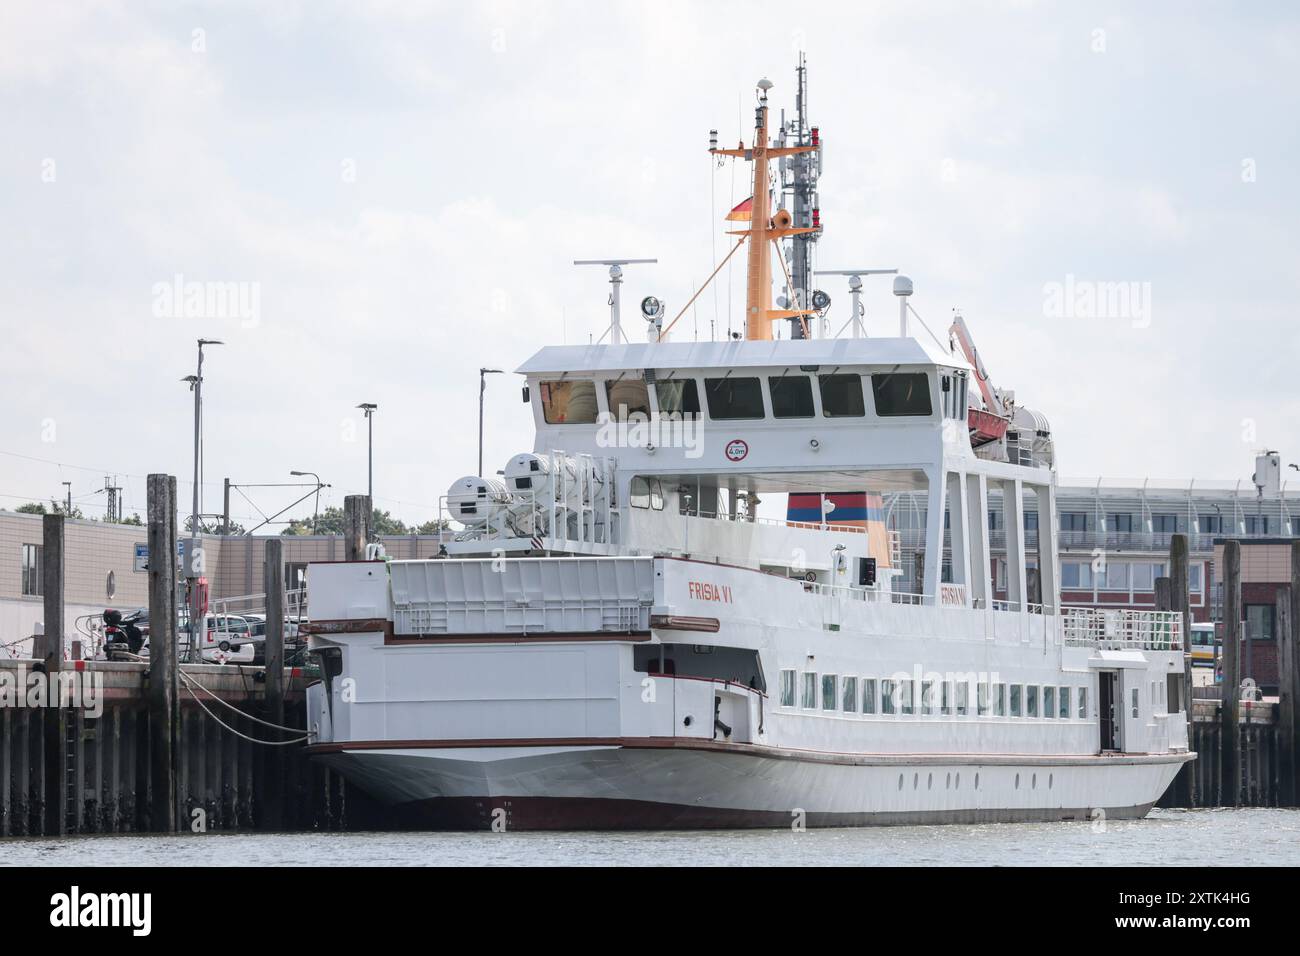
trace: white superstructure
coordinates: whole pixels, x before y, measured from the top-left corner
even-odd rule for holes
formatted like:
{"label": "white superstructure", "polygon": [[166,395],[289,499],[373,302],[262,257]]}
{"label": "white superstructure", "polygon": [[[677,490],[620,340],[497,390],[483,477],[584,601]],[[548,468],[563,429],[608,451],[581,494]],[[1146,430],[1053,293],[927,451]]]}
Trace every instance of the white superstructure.
{"label": "white superstructure", "polygon": [[[1145,814],[1188,758],[1181,617],[1153,611],[1097,612],[1060,606],[1051,440],[1045,419],[988,388],[963,321],[949,348],[913,337],[771,340],[771,322],[801,319],[813,310],[769,308],[770,282],[751,288],[747,338],[729,342],[672,342],[670,322],[647,343],[544,348],[521,367],[536,424],[534,449],[509,460],[497,478],[466,477],[448,490],[447,512],[462,530],[438,560],[318,564],[309,568],[313,641],[326,678],[308,691],[313,753],[371,792],[437,825],[528,827],[758,826],[1069,819]],[[901,590],[897,542],[881,519],[880,495],[902,491],[925,495],[928,517],[916,588]],[[1007,598],[995,600],[988,528],[991,489],[1006,503]],[[763,244],[800,232],[779,209],[747,234]],[[788,496],[787,519],[764,518],[758,503]],[[756,142],[766,143],[766,89],[761,87]],[[1033,549],[1026,545],[1025,501],[1038,514]]]}

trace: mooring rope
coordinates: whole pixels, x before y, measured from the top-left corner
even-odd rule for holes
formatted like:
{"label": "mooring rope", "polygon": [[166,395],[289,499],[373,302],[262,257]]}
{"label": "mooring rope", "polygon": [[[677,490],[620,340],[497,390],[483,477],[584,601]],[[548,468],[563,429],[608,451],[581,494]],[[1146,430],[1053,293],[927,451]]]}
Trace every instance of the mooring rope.
{"label": "mooring rope", "polygon": [[[300,743],[309,739],[308,735],[284,741],[276,742],[261,740],[242,733],[224,722],[211,711],[197,695],[193,695],[195,703],[217,724],[236,736],[252,743],[270,746],[285,746]],[[245,718],[250,716],[244,714]]]}
{"label": "mooring rope", "polygon": [[[295,733],[307,733],[304,729],[280,725],[255,717],[240,710],[232,704],[222,699],[209,689],[183,671],[178,671],[179,675],[188,684],[192,684],[205,692],[215,700],[239,714],[246,719],[273,729]],[[198,697],[192,694],[197,702]]]}

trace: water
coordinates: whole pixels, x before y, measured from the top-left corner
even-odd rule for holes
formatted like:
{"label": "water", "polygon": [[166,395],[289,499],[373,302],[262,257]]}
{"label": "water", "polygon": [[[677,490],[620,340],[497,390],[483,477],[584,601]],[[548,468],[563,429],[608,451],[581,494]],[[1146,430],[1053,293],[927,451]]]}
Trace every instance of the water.
{"label": "water", "polygon": [[54,840],[35,838],[0,841],[0,866],[138,866],[449,865],[611,865],[615,866],[774,865],[868,865],[935,866],[952,865],[1061,866],[1086,865],[1218,865],[1227,863],[1300,866],[1300,810],[1235,809],[1231,810],[1156,810],[1143,820],[1104,823],[1013,824],[778,831],[454,833],[247,833],[164,836],[85,836]]}

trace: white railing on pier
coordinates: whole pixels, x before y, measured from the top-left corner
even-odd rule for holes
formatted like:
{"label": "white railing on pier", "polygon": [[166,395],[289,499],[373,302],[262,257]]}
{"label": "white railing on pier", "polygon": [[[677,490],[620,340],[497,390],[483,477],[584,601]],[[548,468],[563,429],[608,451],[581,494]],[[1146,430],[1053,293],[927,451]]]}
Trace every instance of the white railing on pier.
{"label": "white railing on pier", "polygon": [[1066,645],[1097,647],[1103,649],[1181,650],[1183,646],[1182,631],[1182,614],[1178,612],[1124,609],[1103,609],[1070,607],[1062,609],[1063,638]]}

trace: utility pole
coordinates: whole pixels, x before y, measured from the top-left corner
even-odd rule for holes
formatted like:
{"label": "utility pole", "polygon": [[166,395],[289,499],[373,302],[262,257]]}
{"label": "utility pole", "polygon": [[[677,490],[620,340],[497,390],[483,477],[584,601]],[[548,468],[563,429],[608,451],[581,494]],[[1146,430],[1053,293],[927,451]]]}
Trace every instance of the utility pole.
{"label": "utility pole", "polygon": [[72,506],[71,485],[71,481],[65,481],[61,483],[65,486],[66,496],[65,515],[71,517]]}
{"label": "utility pole", "polygon": [[231,484],[230,480],[227,476],[223,482],[223,511],[222,534],[226,536],[230,535],[230,494]]}
{"label": "utility pole", "polygon": [[[368,425],[368,492],[367,496],[369,509],[372,514],[374,508],[373,489],[373,416],[378,407],[375,403],[366,402],[360,404],[356,407],[362,410]],[[367,527],[372,523],[371,519],[367,519]]]}
{"label": "utility pole", "polygon": [[486,374],[500,374],[503,370],[480,367],[479,423],[478,448],[478,470],[475,474],[481,477],[483,472],[483,447],[485,378]]}

